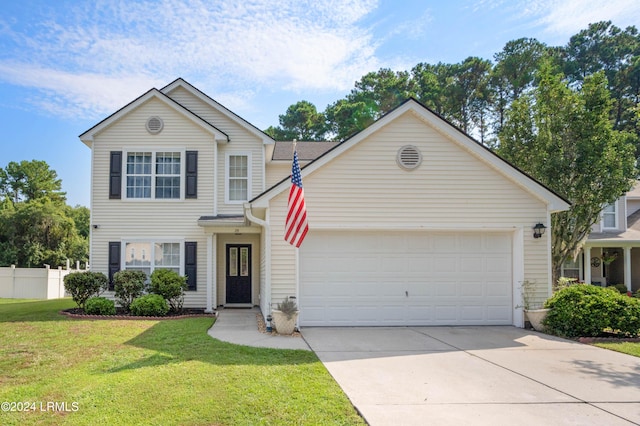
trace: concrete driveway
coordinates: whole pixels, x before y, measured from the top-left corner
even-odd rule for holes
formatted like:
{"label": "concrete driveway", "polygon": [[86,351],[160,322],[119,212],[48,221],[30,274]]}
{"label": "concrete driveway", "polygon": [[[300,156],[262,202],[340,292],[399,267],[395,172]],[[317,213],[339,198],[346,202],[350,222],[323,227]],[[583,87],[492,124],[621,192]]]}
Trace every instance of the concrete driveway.
{"label": "concrete driveway", "polygon": [[640,358],[630,356],[513,327],[437,327],[303,328],[301,334],[370,425],[507,425],[619,425],[640,424]]}

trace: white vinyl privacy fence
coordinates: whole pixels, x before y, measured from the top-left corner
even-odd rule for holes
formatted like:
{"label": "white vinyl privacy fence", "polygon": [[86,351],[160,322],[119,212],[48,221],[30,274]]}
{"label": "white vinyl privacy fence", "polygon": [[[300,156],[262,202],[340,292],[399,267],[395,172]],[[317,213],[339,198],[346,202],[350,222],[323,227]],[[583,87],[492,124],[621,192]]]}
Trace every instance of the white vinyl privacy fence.
{"label": "white vinyl privacy fence", "polygon": [[18,268],[12,266],[10,267],[0,267],[0,298],[54,299],[65,297],[64,276],[75,271],[59,267],[58,269],[44,268]]}

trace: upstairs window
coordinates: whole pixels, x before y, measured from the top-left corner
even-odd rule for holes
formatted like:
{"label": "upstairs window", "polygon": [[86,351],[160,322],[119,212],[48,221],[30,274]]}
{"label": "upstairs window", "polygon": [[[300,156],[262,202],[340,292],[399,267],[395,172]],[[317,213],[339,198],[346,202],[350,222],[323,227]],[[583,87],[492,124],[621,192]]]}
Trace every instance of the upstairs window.
{"label": "upstairs window", "polygon": [[160,152],[156,154],[156,176],[155,180],[156,184],[155,189],[155,197],[162,199],[173,199],[180,198],[180,153],[172,152]]}
{"label": "upstairs window", "polygon": [[246,154],[228,154],[227,159],[226,199],[227,203],[239,203],[247,201],[251,192],[250,173],[250,155]]}
{"label": "upstairs window", "polygon": [[617,203],[615,202],[606,206],[605,206],[602,212],[602,225],[603,229],[618,229],[617,218]]}
{"label": "upstairs window", "polygon": [[181,152],[128,152],[126,158],[126,198],[143,199],[181,199]]}
{"label": "upstairs window", "polygon": [[152,153],[136,152],[127,153],[127,162],[126,171],[127,175],[126,180],[126,190],[127,198],[151,198],[151,173],[152,169],[151,165],[152,157]]}

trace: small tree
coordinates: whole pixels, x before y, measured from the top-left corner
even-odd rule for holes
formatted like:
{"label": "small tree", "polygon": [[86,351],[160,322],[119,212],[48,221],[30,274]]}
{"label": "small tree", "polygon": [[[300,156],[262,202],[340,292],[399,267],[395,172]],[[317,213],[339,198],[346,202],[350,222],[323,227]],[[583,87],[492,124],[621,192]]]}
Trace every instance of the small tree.
{"label": "small tree", "polygon": [[126,311],[130,311],[130,306],[133,300],[141,296],[144,292],[146,285],[147,276],[143,271],[131,270],[123,270],[114,274],[113,279],[114,283],[115,297],[118,302]]}
{"label": "small tree", "polygon": [[181,312],[183,306],[185,290],[187,289],[187,277],[181,276],[175,271],[167,269],[156,269],[151,275],[150,292],[161,296],[168,301],[170,307],[173,312]]}
{"label": "small tree", "polygon": [[597,73],[585,79],[580,91],[573,91],[561,74],[555,72],[550,60],[545,60],[538,75],[539,85],[531,95],[523,95],[513,103],[501,132],[499,154],[504,158],[539,180],[572,203],[570,210],[552,214],[552,241],[553,283],[559,279],[562,264],[568,259],[576,257],[589,234],[592,225],[599,220],[602,208],[615,200],[631,188],[636,174],[633,144],[628,134],[613,130],[609,117],[611,102],[604,73]]}
{"label": "small tree", "polygon": [[71,294],[72,298],[77,304],[79,308],[84,309],[86,301],[93,296],[100,296],[98,295],[108,287],[108,279],[103,273],[97,272],[75,272],[69,274],[64,277],[64,282],[65,290]]}

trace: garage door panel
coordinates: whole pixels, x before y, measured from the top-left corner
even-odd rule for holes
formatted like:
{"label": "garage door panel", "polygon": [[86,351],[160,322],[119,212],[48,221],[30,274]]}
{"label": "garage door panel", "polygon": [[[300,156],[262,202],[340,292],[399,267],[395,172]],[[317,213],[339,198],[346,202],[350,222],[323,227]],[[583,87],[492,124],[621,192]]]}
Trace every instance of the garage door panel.
{"label": "garage door panel", "polygon": [[434,261],[433,272],[437,273],[440,272],[449,273],[452,271],[458,271],[458,258],[453,256],[434,255]]}
{"label": "garage door panel", "polygon": [[512,309],[511,304],[511,238],[509,234],[474,233],[384,232],[316,232],[309,232],[300,253],[300,325],[330,325],[337,326],[360,325],[445,325],[468,324],[511,324]]}

